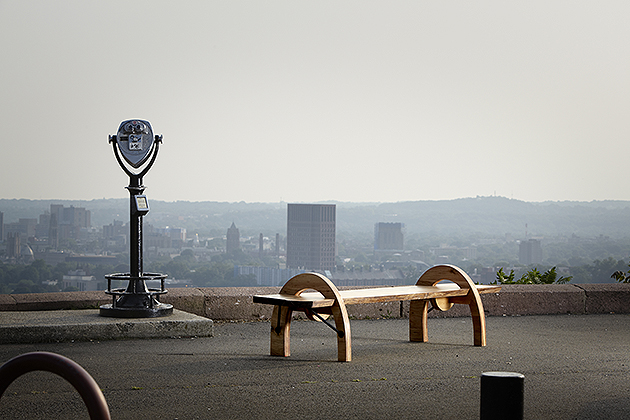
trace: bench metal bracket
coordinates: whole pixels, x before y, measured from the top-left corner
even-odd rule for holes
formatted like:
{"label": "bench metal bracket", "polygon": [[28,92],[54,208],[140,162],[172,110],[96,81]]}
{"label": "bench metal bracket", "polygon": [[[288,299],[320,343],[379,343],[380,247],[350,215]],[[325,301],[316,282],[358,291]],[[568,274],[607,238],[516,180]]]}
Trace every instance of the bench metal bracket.
{"label": "bench metal bracket", "polygon": [[336,332],[339,338],[343,338],[344,336],[344,332],[339,330],[334,326],[331,324],[317,312],[311,308],[311,309],[307,310],[319,320],[324,323],[330,328]]}

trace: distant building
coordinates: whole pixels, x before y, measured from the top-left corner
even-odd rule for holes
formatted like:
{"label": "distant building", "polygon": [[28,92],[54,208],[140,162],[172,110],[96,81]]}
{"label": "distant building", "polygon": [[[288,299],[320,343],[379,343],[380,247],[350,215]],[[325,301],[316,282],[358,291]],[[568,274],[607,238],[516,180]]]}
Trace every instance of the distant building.
{"label": "distant building", "polygon": [[434,247],[430,248],[430,253],[436,256],[435,264],[445,264],[460,260],[473,260],[477,259],[477,248],[473,246],[467,247],[459,247],[442,244],[438,247]]}
{"label": "distant building", "polygon": [[91,215],[90,211],[84,208],[71,206],[67,207],[57,204],[50,204],[50,214],[45,214],[40,216],[39,223],[36,230],[41,233],[47,232],[48,236],[48,245],[57,249],[60,240],[68,239],[72,239],[76,240],[84,238],[91,225]]}
{"label": "distant building", "polygon": [[[128,227],[126,230],[122,221],[114,220],[111,224],[103,226],[103,238],[107,240],[113,239],[119,235],[123,235],[128,233]],[[150,230],[147,225],[146,230]]]}
{"label": "distant building", "polygon": [[404,248],[404,236],[402,231],[403,225],[402,223],[375,223],[374,250],[377,251],[402,251]]}
{"label": "distant building", "polygon": [[20,261],[23,263],[27,263],[25,264],[32,263],[34,260],[34,253],[31,247],[26,243],[25,243],[21,245],[20,254]]}
{"label": "distant building", "polygon": [[254,266],[234,266],[234,272],[235,276],[244,275],[254,275],[256,278],[257,285],[266,286],[283,286],[291,277],[304,272],[304,270],[298,269],[284,269],[268,267]]}
{"label": "distant building", "polygon": [[477,259],[477,248],[475,247],[464,247],[459,249],[461,250],[459,251],[463,252],[464,258],[468,260],[472,260]]}
{"label": "distant building", "polygon": [[230,227],[228,228],[226,236],[226,253],[230,253],[240,248],[240,235],[239,230],[236,226],[234,221]]}
{"label": "distant building", "polygon": [[90,211],[82,208],[71,206],[69,207],[63,207],[63,217],[61,220],[61,224],[68,224],[80,228],[89,228],[91,225],[91,215]]}
{"label": "distant building", "polygon": [[12,259],[18,259],[21,255],[21,247],[20,234],[17,232],[8,232],[6,240],[6,254],[7,258]]}
{"label": "distant building", "polygon": [[526,265],[537,264],[542,263],[542,250],[541,241],[536,239],[530,239],[526,241],[521,241],[519,247],[519,262]]}
{"label": "distant building", "polygon": [[494,267],[482,267],[478,268],[474,268],[473,272],[469,274],[473,281],[478,284],[491,284],[497,281],[496,272],[497,274],[497,269]]}
{"label": "distant building", "polygon": [[91,264],[94,265],[115,265],[119,262],[116,256],[108,255],[70,255],[65,257],[65,261],[68,262],[77,263],[77,265]]}
{"label": "distant building", "polygon": [[435,264],[447,264],[451,262],[449,256],[445,255],[435,256]]}
{"label": "distant building", "polygon": [[336,286],[352,286],[399,285],[406,285],[416,283],[405,278],[401,270],[397,269],[387,270],[388,269],[376,270],[372,270],[355,269],[351,270],[337,271],[333,273],[324,273]]}
{"label": "distant building", "polygon": [[[369,270],[357,269],[332,272],[325,270],[321,272],[337,286],[357,286],[390,285],[405,285],[414,283],[404,277],[403,273],[398,269],[388,270],[384,269],[378,270]],[[245,275],[254,275],[258,286],[283,286],[291,277],[306,272],[302,269],[284,269],[268,267],[252,266],[235,266],[234,271],[234,276]]]}
{"label": "distant building", "polygon": [[0,212],[0,241],[1,243],[4,239],[4,221],[3,216],[4,218],[4,213],[2,212]]}
{"label": "distant building", "polygon": [[79,291],[91,291],[104,290],[106,285],[104,281],[100,282],[93,276],[88,275],[82,270],[74,270],[76,271],[71,271],[66,275],[63,276],[62,283],[62,289],[75,288]]}
{"label": "distant building", "polygon": [[57,214],[52,213],[49,218],[48,241],[49,246],[53,248],[53,249],[57,249],[59,245],[58,224],[57,218]]}
{"label": "distant building", "polygon": [[[153,230],[154,231],[143,231],[143,237],[144,245],[146,250],[152,250],[155,252],[160,249],[169,249],[173,247],[172,242],[173,242],[170,236]],[[126,236],[122,235],[118,238],[126,238]],[[116,242],[117,246],[120,242]],[[126,242],[121,244],[126,245]]]}
{"label": "distant building", "polygon": [[172,243],[172,247],[181,247],[186,244],[187,238],[187,232],[186,228],[181,228],[171,227],[166,229],[169,233]]}
{"label": "distant building", "polygon": [[49,212],[45,212],[39,216],[39,221],[36,226],[36,230],[35,234],[37,238],[46,238],[48,237],[50,222],[50,218],[51,216]]}
{"label": "distant building", "polygon": [[315,270],[334,270],[335,264],[336,205],[306,204],[288,204],[287,219],[287,268]]}
{"label": "distant building", "polygon": [[84,208],[71,206],[69,207],[64,207],[63,205],[51,204],[50,209],[50,216],[56,216],[57,222],[59,226],[71,226],[75,228],[87,228],[91,227],[91,215],[90,211]]}
{"label": "distant building", "polygon": [[170,246],[177,249],[181,249],[186,243],[187,234],[187,230],[184,228],[168,227],[163,228],[151,228],[153,229],[152,233],[155,235],[162,235],[167,236],[170,240]]}
{"label": "distant building", "polygon": [[72,254],[67,252],[59,251],[48,250],[47,252],[38,252],[34,254],[34,258],[37,259],[43,260],[46,264],[54,266],[59,263],[66,262],[66,258]]}
{"label": "distant building", "polygon": [[20,218],[18,222],[11,223],[4,226],[5,231],[8,237],[9,234],[17,234],[20,236],[22,243],[27,243],[29,238],[35,237],[36,228],[37,224],[37,219],[31,218]]}

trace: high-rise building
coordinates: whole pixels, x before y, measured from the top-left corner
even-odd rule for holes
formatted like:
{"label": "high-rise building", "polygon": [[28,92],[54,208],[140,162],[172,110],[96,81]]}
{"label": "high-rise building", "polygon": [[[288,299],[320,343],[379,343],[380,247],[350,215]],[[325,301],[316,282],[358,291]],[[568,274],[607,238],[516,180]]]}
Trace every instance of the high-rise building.
{"label": "high-rise building", "polygon": [[47,218],[49,227],[43,226],[39,228],[48,232],[48,240],[50,245],[56,248],[60,240],[69,239],[80,239],[82,231],[85,231],[91,227],[91,212],[84,208],[71,206],[67,207],[57,204],[50,204],[50,214]]}
{"label": "high-rise building", "polygon": [[226,236],[226,252],[229,253],[238,249],[240,249],[240,235],[239,230],[236,226],[234,221],[230,227],[228,228]]}
{"label": "high-rise building", "polygon": [[307,204],[288,204],[287,221],[287,268],[301,268],[315,270],[334,270],[335,264],[336,205]]}
{"label": "high-rise building", "polygon": [[69,207],[63,207],[63,222],[79,228],[89,228],[91,225],[91,215],[90,211],[83,208],[71,206]]}
{"label": "high-rise building", "polygon": [[404,238],[402,230],[402,223],[375,223],[375,232],[374,247],[375,251],[391,250],[402,251],[404,248]]}
{"label": "high-rise building", "polygon": [[73,207],[75,206],[65,207],[62,205],[55,205],[51,204],[51,214],[57,214],[58,223],[68,224],[73,226],[87,228],[91,227],[91,212],[81,207]]}
{"label": "high-rise building", "polygon": [[7,243],[6,248],[6,254],[9,259],[18,259],[21,254],[21,249],[20,232],[8,232],[6,240]]}
{"label": "high-rise building", "polygon": [[25,245],[29,239],[35,236],[37,223],[37,219],[31,218],[20,218],[18,222],[3,225],[8,238],[10,233],[16,233],[21,236],[21,240]]}
{"label": "high-rise building", "polygon": [[542,248],[540,240],[532,239],[527,240],[529,241],[521,241],[519,248],[519,263],[527,265],[541,263],[542,261]]}
{"label": "high-rise building", "polygon": [[57,249],[59,245],[58,225],[57,213],[51,213],[49,220],[48,245],[55,249]]}

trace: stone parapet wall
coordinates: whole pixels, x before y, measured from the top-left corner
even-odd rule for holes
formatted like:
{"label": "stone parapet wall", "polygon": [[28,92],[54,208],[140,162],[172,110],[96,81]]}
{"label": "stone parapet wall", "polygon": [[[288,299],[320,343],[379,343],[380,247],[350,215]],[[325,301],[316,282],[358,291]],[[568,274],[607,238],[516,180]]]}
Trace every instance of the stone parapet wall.
{"label": "stone parapet wall", "polygon": [[[630,313],[630,284],[568,284],[564,285],[504,285],[500,293],[481,295],[485,311],[488,316],[507,316],[571,314]],[[269,319],[272,312],[271,305],[253,304],[252,295],[278,293],[279,287],[227,287],[225,288],[174,288],[162,297],[161,301],[172,304],[177,309],[209,318],[216,321],[253,321]],[[111,303],[111,297],[102,292],[68,292],[57,293],[0,295],[0,311],[25,311],[98,308],[102,304]],[[348,312],[351,318],[396,318],[408,316],[409,302],[390,302],[388,303],[348,305]],[[464,305],[456,305],[447,312],[431,311],[429,317],[453,317],[470,315],[468,308]]]}

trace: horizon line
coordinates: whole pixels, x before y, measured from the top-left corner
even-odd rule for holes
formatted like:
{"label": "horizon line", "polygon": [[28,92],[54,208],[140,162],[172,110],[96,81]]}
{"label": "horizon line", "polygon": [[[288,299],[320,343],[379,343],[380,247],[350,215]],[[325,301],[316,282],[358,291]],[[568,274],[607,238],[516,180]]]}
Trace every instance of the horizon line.
{"label": "horizon line", "polygon": [[[389,201],[346,201],[338,200],[290,201],[249,201],[241,200],[237,201],[205,200],[169,200],[156,198],[152,198],[151,201],[171,203],[209,203],[232,204],[287,204],[291,203],[302,204],[346,204],[369,205],[392,204],[412,203],[421,202],[444,202],[474,199],[501,199],[520,202],[540,204],[549,203],[576,203],[619,202],[630,202],[630,200],[616,199],[569,200],[553,200],[531,201],[506,197],[498,195],[480,196],[481,195],[446,199],[427,199],[411,200]],[[0,201],[31,201],[35,202],[39,201],[76,202],[88,202],[114,200],[129,200],[129,197],[102,197],[104,198],[80,199],[52,198],[0,198]]]}

